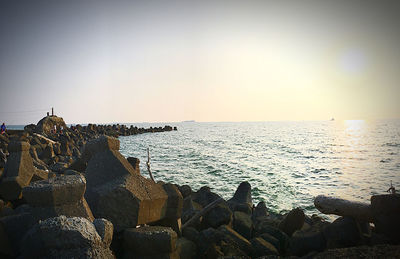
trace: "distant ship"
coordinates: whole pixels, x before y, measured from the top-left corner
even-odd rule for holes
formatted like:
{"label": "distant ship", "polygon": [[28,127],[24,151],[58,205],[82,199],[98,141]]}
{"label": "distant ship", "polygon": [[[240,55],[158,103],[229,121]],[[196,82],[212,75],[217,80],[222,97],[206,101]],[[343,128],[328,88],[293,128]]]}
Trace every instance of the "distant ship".
{"label": "distant ship", "polygon": [[195,122],[195,120],[187,120],[185,121],[181,121],[184,122]]}
{"label": "distant ship", "polygon": [[332,118],[331,117],[330,121],[334,121],[336,119]]}

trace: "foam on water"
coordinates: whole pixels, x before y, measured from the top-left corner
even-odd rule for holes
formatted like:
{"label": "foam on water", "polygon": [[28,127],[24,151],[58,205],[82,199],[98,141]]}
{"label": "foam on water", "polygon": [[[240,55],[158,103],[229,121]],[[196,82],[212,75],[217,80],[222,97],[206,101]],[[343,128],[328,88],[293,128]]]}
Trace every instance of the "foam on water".
{"label": "foam on water", "polygon": [[[158,180],[180,184],[189,184],[195,191],[206,184],[226,199],[231,198],[238,185],[243,181],[248,181],[252,187],[253,202],[264,200],[269,208],[276,212],[289,210],[300,206],[310,214],[317,212],[313,205],[313,198],[320,194],[332,195],[353,200],[369,202],[371,195],[386,192],[392,180],[395,187],[400,188],[400,121],[380,121],[376,122],[354,121],[322,121],[320,122],[253,122],[231,123],[176,123],[171,126],[178,126],[178,131],[120,137],[122,154],[127,157],[132,156],[140,159],[142,175],[148,176],[145,164],[147,157],[146,150],[149,146],[151,153],[151,165],[154,177]],[[156,124],[149,125],[135,124],[139,126],[160,126]]]}

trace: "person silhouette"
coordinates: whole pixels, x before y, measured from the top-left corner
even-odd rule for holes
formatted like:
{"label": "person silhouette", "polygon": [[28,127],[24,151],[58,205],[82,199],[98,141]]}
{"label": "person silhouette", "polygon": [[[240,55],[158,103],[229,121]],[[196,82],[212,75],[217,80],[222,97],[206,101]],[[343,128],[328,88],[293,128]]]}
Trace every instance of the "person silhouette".
{"label": "person silhouette", "polygon": [[6,131],[6,127],[4,122],[3,122],[0,129],[1,134],[4,134]]}

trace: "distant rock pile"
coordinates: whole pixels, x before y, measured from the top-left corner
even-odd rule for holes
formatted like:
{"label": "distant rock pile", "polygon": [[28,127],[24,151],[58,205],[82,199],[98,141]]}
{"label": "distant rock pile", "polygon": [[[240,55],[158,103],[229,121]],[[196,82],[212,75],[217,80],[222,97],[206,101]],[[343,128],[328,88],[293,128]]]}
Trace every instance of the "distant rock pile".
{"label": "distant rock pile", "polygon": [[[0,146],[3,151],[0,157],[0,258],[276,258],[283,256],[318,258],[374,257],[379,258],[398,256],[400,252],[400,194],[372,195],[371,204],[362,204],[325,196],[318,196],[315,200],[315,206],[322,212],[341,216],[331,223],[316,215],[306,216],[300,207],[281,215],[269,211],[265,203],[253,204],[251,185],[247,182],[241,182],[231,199],[225,200],[206,186],[195,192],[187,185],[180,186],[168,183],[155,182],[141,175],[138,158],[125,158],[119,152],[119,141],[114,135],[137,134],[148,130],[118,126],[78,126],[74,129],[64,128],[63,134],[53,132],[54,126],[63,126],[62,120],[49,116],[36,125],[28,127],[25,131],[13,136],[0,136]],[[173,130],[167,126],[157,130]]]}

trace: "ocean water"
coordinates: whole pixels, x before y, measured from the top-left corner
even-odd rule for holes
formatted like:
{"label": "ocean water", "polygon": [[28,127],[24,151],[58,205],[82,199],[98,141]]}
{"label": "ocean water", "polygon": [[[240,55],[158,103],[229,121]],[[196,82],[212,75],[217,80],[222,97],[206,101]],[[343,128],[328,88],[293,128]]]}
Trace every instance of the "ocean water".
{"label": "ocean water", "polygon": [[[131,156],[139,158],[142,175],[149,177],[145,163],[147,159],[146,150],[149,146],[151,158],[151,168],[155,179],[182,185],[189,184],[194,191],[206,185],[226,199],[231,198],[241,181],[248,181],[252,187],[253,203],[264,200],[269,209],[276,212],[287,211],[296,207],[301,207],[310,215],[317,212],[313,204],[314,197],[320,194],[330,195],[357,201],[370,202],[370,195],[386,193],[391,181],[400,191],[400,120],[390,121],[345,121],[267,122],[196,123],[175,123],[170,126],[178,126],[178,131],[127,136],[120,137],[120,151],[126,157]],[[151,126],[144,123],[137,126]],[[164,124],[150,124],[156,126]]]}

